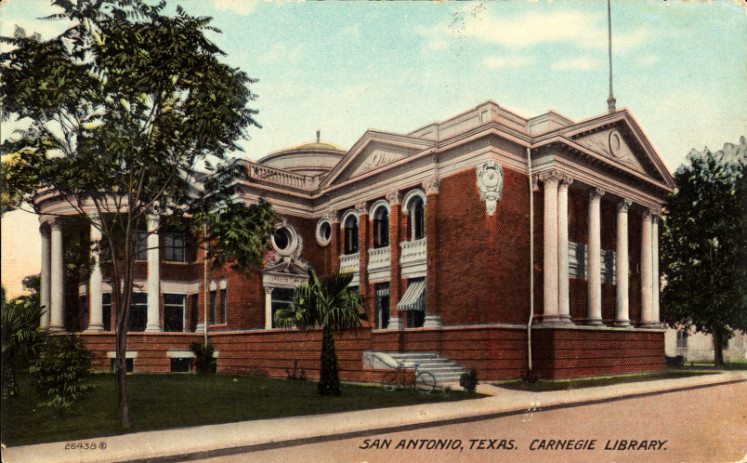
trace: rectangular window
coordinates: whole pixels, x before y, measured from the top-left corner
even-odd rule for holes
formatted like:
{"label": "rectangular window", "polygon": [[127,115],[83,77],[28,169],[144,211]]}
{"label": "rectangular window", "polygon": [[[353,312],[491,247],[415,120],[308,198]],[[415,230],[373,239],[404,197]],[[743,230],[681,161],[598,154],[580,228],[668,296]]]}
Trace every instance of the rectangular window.
{"label": "rectangular window", "polygon": [[382,218],[374,220],[374,247],[377,248],[385,247],[389,245],[389,224],[388,215],[384,212],[382,214]]}
{"label": "rectangular window", "polygon": [[217,290],[211,290],[209,294],[209,308],[210,312],[209,318],[212,324],[216,324],[217,314]]}
{"label": "rectangular window", "polygon": [[129,321],[129,331],[140,332],[145,331],[147,320],[148,305],[147,304],[147,293],[142,292],[132,293],[131,309]]}
{"label": "rectangular window", "polygon": [[[134,359],[132,358],[127,358],[125,359],[126,367],[126,371],[129,372],[133,372],[134,370]],[[117,360],[116,358],[112,358],[111,360],[110,358],[110,368],[112,372],[116,372],[117,370]]]}
{"label": "rectangular window", "polygon": [[220,290],[220,303],[218,313],[219,318],[216,322],[223,324],[227,323],[227,313],[228,305],[227,294],[227,290],[228,289],[224,288]]}
{"label": "rectangular window", "polygon": [[275,315],[278,310],[282,308],[290,306],[293,302],[295,297],[295,288],[274,288],[272,291],[272,298],[271,302],[272,312],[272,327],[277,329],[277,325],[275,321]]}
{"label": "rectangular window", "polygon": [[676,332],[677,338],[677,348],[687,348],[688,332],[684,331],[678,331]]}
{"label": "rectangular window", "polygon": [[378,326],[380,329],[384,329],[388,327],[390,316],[390,284],[388,283],[378,283],[375,285],[376,301],[376,307],[378,318]]}
{"label": "rectangular window", "polygon": [[111,293],[102,293],[102,303],[103,329],[106,331],[111,331],[111,323],[112,301]]}
{"label": "rectangular window", "polygon": [[184,232],[168,232],[163,233],[164,259],[165,261],[182,262],[186,262],[186,238]]}
{"label": "rectangular window", "polygon": [[408,306],[407,314],[406,327],[411,328],[423,327],[426,313],[427,290],[424,278],[414,278],[408,280],[408,290],[411,286],[415,289],[420,289],[420,292],[416,294],[414,292],[413,296],[417,296],[416,302]]}
{"label": "rectangular window", "polygon": [[357,223],[355,226],[347,227],[345,229],[345,254],[353,254],[358,252],[359,246],[359,233]]}
{"label": "rectangular window", "polygon": [[185,327],[185,308],[186,296],[178,294],[164,294],[164,331],[171,332],[183,332]]}
{"label": "rectangular window", "polygon": [[191,372],[192,370],[193,358],[170,358],[170,372]]}
{"label": "rectangular window", "polygon": [[147,260],[148,243],[147,239],[149,235],[147,231],[137,231],[136,237],[135,248],[135,260]]}
{"label": "rectangular window", "polygon": [[198,323],[198,319],[199,311],[198,307],[199,301],[199,294],[193,294],[189,296],[190,304],[190,324],[188,328],[191,331],[195,331]]}

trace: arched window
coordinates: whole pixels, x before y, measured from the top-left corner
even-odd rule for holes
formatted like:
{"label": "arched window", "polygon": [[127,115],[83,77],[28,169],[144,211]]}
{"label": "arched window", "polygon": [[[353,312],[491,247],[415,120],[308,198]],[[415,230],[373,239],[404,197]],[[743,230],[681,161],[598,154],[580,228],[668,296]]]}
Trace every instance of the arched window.
{"label": "arched window", "polygon": [[389,230],[390,226],[389,221],[389,211],[386,206],[382,204],[374,209],[373,215],[373,242],[374,248],[381,248],[389,245]]}
{"label": "arched window", "polygon": [[359,246],[359,241],[358,218],[355,214],[350,214],[343,220],[344,236],[344,254],[353,254],[358,252]]}
{"label": "arched window", "polygon": [[421,191],[415,190],[407,194],[404,201],[404,205],[406,212],[408,215],[408,222],[409,236],[410,240],[419,240],[425,238],[426,234],[425,219],[425,198]]}

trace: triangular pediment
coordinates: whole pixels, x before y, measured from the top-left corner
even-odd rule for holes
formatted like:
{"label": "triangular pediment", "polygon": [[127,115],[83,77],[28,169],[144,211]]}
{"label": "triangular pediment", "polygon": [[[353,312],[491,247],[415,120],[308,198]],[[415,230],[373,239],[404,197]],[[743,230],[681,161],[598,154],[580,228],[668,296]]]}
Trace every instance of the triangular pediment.
{"label": "triangular pediment", "polygon": [[342,183],[346,181],[364,176],[370,173],[394,164],[403,159],[433,146],[434,142],[432,141],[404,135],[381,132],[367,131],[340,162],[336,168],[332,171],[324,182],[324,186]]}
{"label": "triangular pediment", "polygon": [[647,177],[655,182],[674,187],[674,181],[671,174],[649,140],[627,108],[613,113],[597,117],[573,125],[556,132],[555,136],[560,135],[563,139],[568,140],[573,147],[591,154],[596,160],[633,173],[638,176]]}
{"label": "triangular pediment", "polygon": [[575,139],[577,143],[595,152],[600,154],[613,161],[621,163],[640,173],[647,174],[646,170],[620,132],[615,128],[608,128],[610,129],[601,130],[590,135],[579,137]]}

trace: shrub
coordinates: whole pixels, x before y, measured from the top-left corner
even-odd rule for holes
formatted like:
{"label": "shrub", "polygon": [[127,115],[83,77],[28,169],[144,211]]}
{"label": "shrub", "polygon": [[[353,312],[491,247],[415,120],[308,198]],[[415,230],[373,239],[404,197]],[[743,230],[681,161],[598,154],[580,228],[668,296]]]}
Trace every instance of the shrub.
{"label": "shrub", "polygon": [[478,385],[477,374],[476,370],[473,370],[463,373],[460,378],[460,386],[464,388],[467,392],[475,392],[477,385]]}
{"label": "shrub", "polygon": [[214,373],[217,371],[217,361],[214,357],[214,348],[213,344],[191,343],[191,349],[195,354],[195,368],[197,372],[201,374]]}
{"label": "shrub", "polygon": [[40,347],[38,357],[29,369],[34,379],[35,387],[45,399],[38,405],[55,408],[61,411],[65,411],[87,391],[94,387],[84,382],[90,371],[93,356],[86,348],[84,343],[80,338],[73,336],[52,336]]}
{"label": "shrub", "polygon": [[527,369],[522,372],[522,380],[526,382],[533,383],[537,382],[540,378],[539,374],[532,370]]}

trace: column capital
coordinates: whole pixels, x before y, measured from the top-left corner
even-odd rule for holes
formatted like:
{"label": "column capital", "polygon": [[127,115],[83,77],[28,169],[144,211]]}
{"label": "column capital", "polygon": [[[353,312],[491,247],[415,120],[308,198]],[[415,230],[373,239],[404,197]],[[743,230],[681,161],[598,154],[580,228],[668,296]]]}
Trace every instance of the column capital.
{"label": "column capital", "polygon": [[402,198],[402,194],[398,191],[394,191],[396,192],[391,192],[386,194],[386,198],[390,205],[391,206],[393,206],[397,204],[401,204]]}
{"label": "column capital", "polygon": [[630,199],[625,198],[620,201],[617,205],[617,211],[620,212],[624,213],[628,213],[630,208],[632,204],[632,200]]}
{"label": "column capital", "polygon": [[264,291],[266,295],[267,295],[271,294],[274,288],[269,286],[264,286]]}
{"label": "column capital", "polygon": [[649,221],[653,220],[654,214],[653,214],[651,209],[645,209],[642,214],[642,219],[643,217],[644,221]]}
{"label": "column capital", "polygon": [[325,217],[326,217],[333,223],[339,223],[340,221],[340,215],[338,211],[331,209],[330,209],[325,213]]}
{"label": "column capital", "polygon": [[362,201],[357,203],[356,203],[354,207],[359,215],[369,214],[368,213],[367,201]]}
{"label": "column capital", "polygon": [[427,195],[431,195],[438,194],[440,189],[441,180],[434,176],[422,183],[423,187]]}
{"label": "column capital", "polygon": [[590,200],[596,200],[601,199],[601,197],[605,195],[606,191],[599,187],[598,187],[591,189],[589,192],[589,196]]}
{"label": "column capital", "polygon": [[648,208],[648,212],[654,222],[658,222],[660,220],[661,216],[661,210],[653,208]]}
{"label": "column capital", "polygon": [[560,186],[563,187],[563,186],[568,187],[574,182],[574,179],[568,174],[564,173],[560,173]]}
{"label": "column capital", "polygon": [[53,216],[46,221],[50,226],[51,227],[61,227],[64,225],[65,219],[63,216]]}
{"label": "column capital", "polygon": [[557,186],[563,177],[564,174],[553,168],[552,170],[538,174],[536,177],[537,179],[547,186]]}

